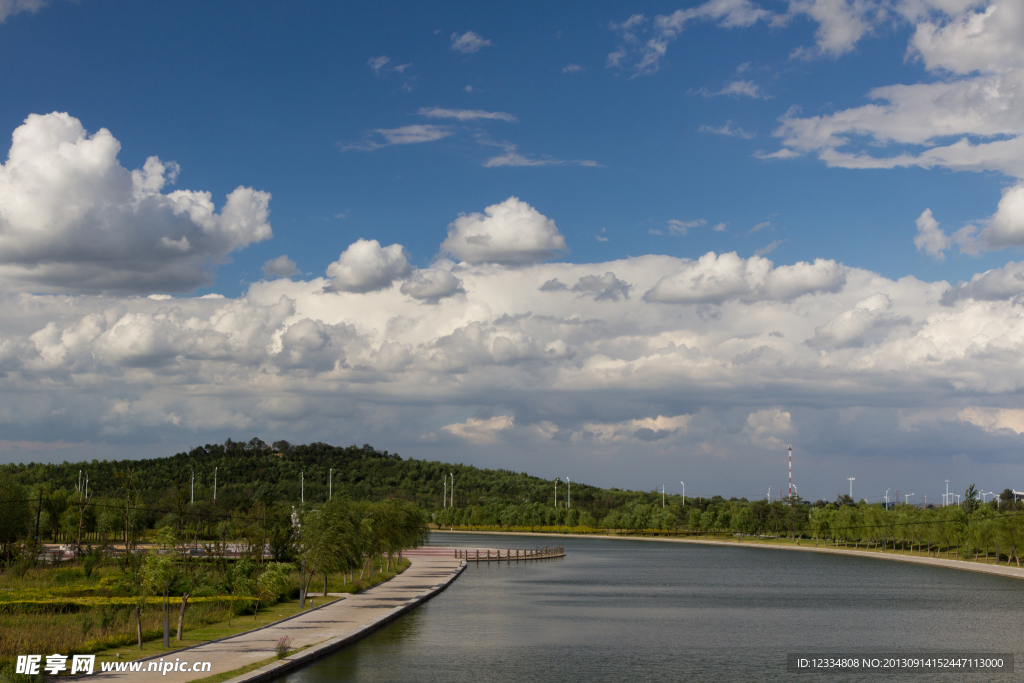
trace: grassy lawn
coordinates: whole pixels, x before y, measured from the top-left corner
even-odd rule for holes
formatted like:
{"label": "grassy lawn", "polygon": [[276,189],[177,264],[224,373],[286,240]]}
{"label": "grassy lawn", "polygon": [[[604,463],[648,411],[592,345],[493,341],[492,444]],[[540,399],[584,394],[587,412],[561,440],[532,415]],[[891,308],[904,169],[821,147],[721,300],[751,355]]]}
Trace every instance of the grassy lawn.
{"label": "grassy lawn", "polygon": [[[145,639],[142,651],[136,645],[122,646],[97,652],[97,670],[101,661],[129,661],[152,656],[161,656],[173,651],[252,630],[300,613],[299,600],[283,600],[269,606],[260,606],[257,615],[248,614],[232,617],[230,627],[227,620],[183,630],[182,642],[176,641],[177,609],[180,605],[180,597],[176,605],[172,598],[170,615],[171,619],[170,648],[163,648],[162,632],[157,639]],[[397,572],[378,573],[370,580],[357,581],[353,583],[343,584],[340,577],[332,577],[328,584],[328,592],[356,593],[383,582],[404,571],[409,565],[409,560],[404,560]],[[327,601],[321,596],[315,595],[307,601],[304,611],[336,601],[338,597],[328,596]],[[317,588],[323,589],[322,581],[317,587],[315,579],[310,588],[310,594]],[[216,679],[220,674],[211,678]]]}
{"label": "grassy lawn", "polygon": [[[266,608],[261,607],[256,616],[250,615],[233,616],[229,627],[227,620],[191,629],[183,629],[182,641],[176,641],[177,612],[172,602],[171,619],[170,648],[163,648],[162,635],[156,640],[145,640],[142,651],[135,645],[117,647],[97,653],[97,668],[100,661],[128,661],[163,654],[209,641],[231,636],[258,628],[300,612],[298,599],[279,602]],[[314,598],[315,605],[323,605],[322,598],[318,599]],[[305,611],[310,610],[310,604],[307,600]],[[332,602],[338,598],[329,598]]]}

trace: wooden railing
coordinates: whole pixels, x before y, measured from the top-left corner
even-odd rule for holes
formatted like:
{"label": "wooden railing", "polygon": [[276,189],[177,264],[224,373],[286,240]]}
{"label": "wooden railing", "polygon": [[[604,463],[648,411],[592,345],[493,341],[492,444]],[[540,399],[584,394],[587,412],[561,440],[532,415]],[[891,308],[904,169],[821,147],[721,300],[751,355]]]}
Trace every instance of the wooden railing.
{"label": "wooden railing", "polygon": [[564,546],[546,546],[533,549],[500,550],[460,549],[454,549],[454,556],[470,562],[510,561],[527,561],[557,558],[565,556]]}

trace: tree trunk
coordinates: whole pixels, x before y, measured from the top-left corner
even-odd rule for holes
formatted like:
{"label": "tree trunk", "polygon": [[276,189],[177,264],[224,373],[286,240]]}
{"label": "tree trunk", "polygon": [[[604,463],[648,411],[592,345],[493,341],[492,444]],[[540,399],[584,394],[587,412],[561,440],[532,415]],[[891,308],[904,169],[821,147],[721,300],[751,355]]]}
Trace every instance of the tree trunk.
{"label": "tree trunk", "polygon": [[78,535],[76,545],[76,557],[78,554],[78,550],[81,546],[81,540],[83,527],[84,515],[84,508],[79,504],[80,511],[80,515],[78,529]]}
{"label": "tree trunk", "polygon": [[304,605],[305,598],[308,593],[308,588],[315,572],[312,570],[310,570],[304,586],[302,588],[302,604]]}
{"label": "tree trunk", "polygon": [[182,602],[179,615],[176,638],[179,643],[182,639],[183,624],[187,605],[187,601],[191,594],[187,592],[182,595]]}
{"label": "tree trunk", "polygon": [[142,631],[141,622],[141,608],[137,604],[135,609],[136,615],[137,639],[139,650],[143,649]]}

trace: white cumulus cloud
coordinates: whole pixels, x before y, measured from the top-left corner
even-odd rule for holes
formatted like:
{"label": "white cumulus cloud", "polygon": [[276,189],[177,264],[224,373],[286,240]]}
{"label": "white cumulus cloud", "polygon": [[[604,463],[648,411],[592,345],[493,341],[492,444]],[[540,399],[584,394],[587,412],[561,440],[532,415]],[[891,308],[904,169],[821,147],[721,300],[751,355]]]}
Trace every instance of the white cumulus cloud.
{"label": "white cumulus cloud", "polygon": [[692,420],[693,416],[684,414],[675,416],[662,416],[633,419],[614,423],[589,422],[584,424],[579,432],[572,434],[575,441],[587,438],[606,443],[622,442],[634,439],[647,442],[655,442],[687,431]]}
{"label": "white cumulus cloud", "polygon": [[271,277],[290,277],[300,274],[301,271],[297,268],[297,264],[286,255],[282,255],[273,259],[266,261],[262,268],[264,274]]}
{"label": "white cumulus cloud", "polygon": [[887,294],[877,293],[856,303],[852,309],[844,312],[826,324],[815,329],[815,334],[807,343],[813,346],[841,348],[850,347],[861,347],[871,343],[876,343],[894,327],[911,323],[910,317],[898,316],[892,313],[893,301]]}
{"label": "white cumulus cloud", "polygon": [[0,287],[41,291],[116,292],[186,291],[212,282],[212,267],[231,252],[271,237],[268,193],[240,186],[230,193],[218,213],[210,192],[179,190],[163,193],[165,186],[176,181],[178,165],[149,156],[142,169],[128,170],[117,161],[121,145],[106,128],[89,135],[78,120],[66,113],[30,115],[15,131],[6,163],[0,166]]}
{"label": "white cumulus cloud", "polygon": [[943,294],[941,301],[944,305],[952,305],[963,299],[972,299],[980,301],[1002,301],[1012,299],[1024,292],[1024,262],[1010,262],[1000,268],[993,269],[973,275],[969,282],[959,282]]}
{"label": "white cumulus cloud", "polygon": [[651,302],[689,304],[702,303],[719,304],[729,300],[739,299],[745,301],[782,301],[813,293],[839,291],[847,281],[845,267],[832,260],[817,259],[814,263],[799,262],[793,265],[775,267],[770,260],[757,256],[742,260],[735,252],[718,255],[710,251],[695,261],[687,261],[680,272],[663,278],[643,295],[644,300]]}
{"label": "white cumulus cloud", "polygon": [[486,419],[470,418],[463,423],[456,423],[443,426],[443,430],[455,436],[477,445],[484,445],[496,443],[500,440],[502,432],[511,428],[514,423],[514,416],[501,415]]}
{"label": "white cumulus cloud", "polygon": [[984,408],[976,407],[969,407],[960,411],[956,417],[961,421],[979,427],[984,430],[993,433],[1003,430],[1011,431],[1016,434],[1024,434],[1024,410],[1017,409]]}
{"label": "white cumulus cloud", "polygon": [[568,249],[566,243],[553,221],[528,204],[515,197],[510,197],[503,202],[486,207],[483,213],[462,214],[450,224],[447,237],[441,245],[442,251],[464,262],[473,263],[489,262],[511,264],[531,263],[553,259]]}
{"label": "white cumulus cloud", "polygon": [[945,259],[945,250],[951,246],[952,239],[941,230],[930,209],[925,209],[916,221],[917,229],[917,234],[914,239],[914,243],[919,251],[923,250],[930,255],[940,261]]}
{"label": "white cumulus cloud", "polygon": [[326,272],[332,282],[326,287],[326,291],[364,293],[390,288],[394,281],[406,277],[411,271],[404,249],[400,244],[393,244],[383,248],[377,240],[368,240],[360,238],[346,249],[337,260],[329,265]]}
{"label": "white cumulus cloud", "polygon": [[772,450],[777,450],[786,446],[780,437],[789,437],[794,431],[791,413],[780,408],[771,408],[757,411],[749,414],[744,428],[744,432],[753,444]]}
{"label": "white cumulus cloud", "polygon": [[777,18],[776,24],[785,23],[791,15],[805,15],[819,24],[815,34],[816,44],[813,49],[802,48],[795,51],[793,57],[807,58],[821,56],[835,58],[852,51],[856,45],[871,29],[874,23],[886,18],[885,3],[862,0],[790,0],[787,15]]}
{"label": "white cumulus cloud", "polygon": [[449,271],[439,268],[417,270],[400,288],[400,292],[419,300],[435,303],[441,299],[465,292],[461,281]]}

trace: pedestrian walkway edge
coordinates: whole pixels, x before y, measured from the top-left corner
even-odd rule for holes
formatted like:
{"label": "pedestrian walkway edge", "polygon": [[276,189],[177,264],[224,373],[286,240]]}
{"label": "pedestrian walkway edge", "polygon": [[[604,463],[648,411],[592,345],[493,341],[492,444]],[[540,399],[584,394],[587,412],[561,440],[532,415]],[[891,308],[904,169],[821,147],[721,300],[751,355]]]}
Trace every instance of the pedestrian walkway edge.
{"label": "pedestrian walkway edge", "polygon": [[440,583],[424,593],[400,605],[372,620],[346,633],[313,646],[307,649],[255,670],[227,680],[223,683],[265,683],[281,677],[292,671],[305,666],[360,640],[425,602],[444,590],[466,569],[467,563],[464,559],[458,567]]}

